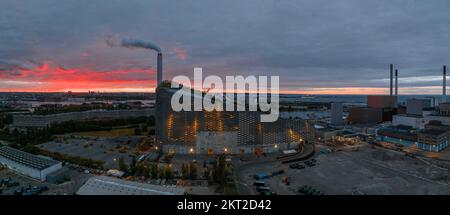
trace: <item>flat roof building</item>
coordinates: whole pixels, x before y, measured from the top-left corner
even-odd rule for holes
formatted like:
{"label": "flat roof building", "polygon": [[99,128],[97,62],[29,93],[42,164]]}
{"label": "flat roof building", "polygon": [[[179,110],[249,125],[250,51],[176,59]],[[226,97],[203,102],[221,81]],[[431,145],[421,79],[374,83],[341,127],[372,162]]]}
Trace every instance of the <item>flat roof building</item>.
{"label": "flat roof building", "polygon": [[56,171],[62,168],[62,163],[58,161],[38,156],[25,152],[19,150],[8,146],[0,147],[0,163],[17,172],[41,181],[45,181],[47,175]]}
{"label": "flat roof building", "polygon": [[418,137],[418,142],[417,147],[423,150],[437,152],[439,152],[448,147],[450,139],[450,130],[430,129],[424,129],[419,132]]}
{"label": "flat roof building", "polygon": [[422,116],[423,114],[423,110],[426,108],[430,108],[431,106],[431,100],[429,99],[408,99],[407,102],[407,108],[406,113],[409,115],[413,115]]}
{"label": "flat roof building", "polygon": [[378,141],[390,142],[391,143],[408,147],[417,143],[417,133],[415,129],[414,129],[410,126],[400,125],[396,125],[398,126],[390,126],[385,128],[379,129],[377,133],[377,137],[376,137]]}
{"label": "flat roof building", "polygon": [[397,107],[397,96],[381,95],[369,95],[367,98],[367,103],[368,107],[379,108],[393,108]]}
{"label": "flat roof building", "polygon": [[354,107],[349,110],[348,122],[351,124],[356,124],[375,123],[379,123],[383,121],[383,109],[379,108],[367,107]]}
{"label": "flat roof building", "polygon": [[344,124],[343,117],[343,105],[342,103],[338,103],[335,102],[331,103],[331,124],[336,126],[340,126]]}
{"label": "flat roof building", "polygon": [[142,183],[104,176],[97,176],[89,179],[76,193],[78,195],[183,195],[185,191],[184,188],[167,186],[155,185]]}
{"label": "flat roof building", "polygon": [[398,115],[393,115],[393,117],[392,124],[395,126],[399,125],[403,125],[410,126],[416,129],[423,129],[425,124],[425,119],[420,115],[416,115],[400,114],[396,114]]}

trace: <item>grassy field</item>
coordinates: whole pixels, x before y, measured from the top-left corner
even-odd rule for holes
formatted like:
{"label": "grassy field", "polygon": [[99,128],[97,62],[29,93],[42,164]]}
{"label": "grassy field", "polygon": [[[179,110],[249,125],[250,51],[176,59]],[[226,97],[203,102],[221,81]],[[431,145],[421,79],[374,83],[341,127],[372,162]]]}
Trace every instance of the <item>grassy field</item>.
{"label": "grassy field", "polygon": [[134,128],[123,128],[119,129],[113,129],[109,131],[94,131],[84,132],[80,132],[72,133],[75,135],[93,137],[112,137],[129,136],[133,136],[134,134]]}

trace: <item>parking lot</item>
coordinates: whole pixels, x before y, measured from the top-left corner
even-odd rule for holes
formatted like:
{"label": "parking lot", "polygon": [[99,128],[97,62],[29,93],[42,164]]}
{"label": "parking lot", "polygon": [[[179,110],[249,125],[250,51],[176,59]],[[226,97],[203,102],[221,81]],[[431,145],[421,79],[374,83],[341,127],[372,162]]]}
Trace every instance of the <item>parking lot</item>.
{"label": "parking lot", "polygon": [[122,157],[126,163],[131,162],[131,156],[134,154],[136,146],[142,141],[142,137],[118,137],[116,138],[86,137],[78,138],[68,138],[70,139],[52,141],[38,145],[41,148],[52,152],[56,152],[73,156],[78,156],[84,158],[88,158],[99,161],[105,161],[104,168],[118,168],[117,160]]}

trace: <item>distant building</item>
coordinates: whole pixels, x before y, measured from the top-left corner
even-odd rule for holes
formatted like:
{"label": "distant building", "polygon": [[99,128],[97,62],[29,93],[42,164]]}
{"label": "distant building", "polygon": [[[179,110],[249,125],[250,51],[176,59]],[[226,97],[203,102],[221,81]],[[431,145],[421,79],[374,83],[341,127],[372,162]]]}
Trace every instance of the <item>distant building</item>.
{"label": "distant building", "polygon": [[441,130],[439,129],[423,129],[425,130],[421,130],[418,134],[418,142],[417,146],[418,148],[423,150],[435,152],[439,152],[448,147],[450,139],[450,129]]}
{"label": "distant building", "polygon": [[376,139],[379,141],[389,142],[395,144],[404,146],[408,147],[413,145],[416,144],[418,139],[416,130],[414,129],[410,126],[399,125],[397,126],[391,126],[386,128],[382,128],[378,130]]}
{"label": "distant building", "polygon": [[395,126],[402,125],[410,126],[416,129],[423,129],[425,124],[425,118],[420,115],[411,115],[403,114],[399,114],[393,116],[392,124]]}
{"label": "distant building", "polygon": [[368,107],[377,108],[396,108],[397,106],[397,96],[381,95],[369,95],[367,98],[367,103]]}
{"label": "distant building", "polygon": [[341,103],[333,103],[335,102],[331,103],[331,124],[336,126],[340,126],[344,124],[343,117],[343,104]]}
{"label": "distant building", "polygon": [[439,112],[439,115],[444,116],[450,116],[450,103],[440,103],[438,108]]}
{"label": "distant building", "polygon": [[408,99],[407,102],[407,108],[406,113],[409,115],[413,115],[422,116],[423,114],[423,110],[431,107],[431,100],[429,99]]}
{"label": "distant building", "polygon": [[13,115],[13,127],[29,127],[42,128],[47,127],[54,123],[59,123],[74,120],[99,119],[112,119],[134,117],[138,117],[149,116],[154,115],[154,109],[132,109],[128,110],[94,110],[79,112],[71,112],[55,114],[43,115],[33,115],[35,114],[28,115]]}
{"label": "distant building", "polygon": [[392,143],[398,145],[402,145],[408,147],[413,145],[422,150],[435,152],[439,152],[448,147],[450,140],[450,126],[446,126],[437,121],[433,121],[430,123],[425,125],[423,129],[415,129],[410,126],[401,125],[388,127],[388,128],[379,129],[377,135],[377,140]]}
{"label": "distant building", "polygon": [[379,123],[383,121],[383,113],[381,108],[365,107],[354,107],[349,110],[348,122],[351,124],[360,124],[375,123]]}
{"label": "distant building", "polygon": [[315,132],[315,138],[319,139],[320,140],[329,140],[341,133],[342,133],[343,130],[339,129],[329,128],[331,127],[318,126],[314,126],[316,127]]}
{"label": "distant building", "polygon": [[349,115],[348,119],[349,123],[354,124],[379,123],[388,121],[392,121],[392,117],[397,111],[397,96],[379,95],[369,95],[367,98],[367,107],[354,107],[349,110]]}
{"label": "distant building", "polygon": [[36,179],[41,181],[45,181],[47,176],[48,175],[62,168],[62,164],[61,162],[38,156],[15,149],[7,146],[2,146],[4,147],[0,147],[0,163],[17,172],[22,174]]}
{"label": "distant building", "polygon": [[419,148],[423,150],[430,151],[438,152],[441,151],[447,147],[448,147],[450,140],[450,126],[446,125],[443,125],[442,122],[438,121],[430,121],[429,123],[425,125],[425,129],[420,131],[418,137],[419,140],[418,147]]}
{"label": "distant building", "polygon": [[104,176],[97,176],[89,179],[76,193],[78,195],[183,195],[185,192],[184,188],[158,185],[154,185],[145,183],[142,183]]}
{"label": "distant building", "polygon": [[425,121],[425,123],[428,123],[432,121],[439,121],[444,125],[449,125],[450,127],[450,116],[431,115],[429,115],[424,117]]}

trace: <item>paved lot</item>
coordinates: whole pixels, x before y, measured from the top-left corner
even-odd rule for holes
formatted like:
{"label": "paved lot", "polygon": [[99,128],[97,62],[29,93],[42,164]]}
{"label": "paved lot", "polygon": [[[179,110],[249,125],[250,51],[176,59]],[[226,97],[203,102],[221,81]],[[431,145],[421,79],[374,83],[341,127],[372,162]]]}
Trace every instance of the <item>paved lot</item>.
{"label": "paved lot", "polygon": [[[286,174],[265,180],[267,185],[279,194],[295,194],[299,187],[304,185],[308,185],[328,194],[350,194],[354,193],[367,194],[450,194],[450,178],[447,170],[429,165],[416,158],[407,157],[402,153],[394,152],[386,149],[372,148],[366,144],[357,149],[351,149],[355,151],[343,151],[326,154],[320,154],[315,157],[317,161],[317,165],[313,167],[307,167],[301,170],[295,169],[289,169],[288,165],[277,163],[254,165],[250,168],[243,171],[241,175],[246,184],[255,189],[251,184],[254,180],[251,176],[260,172],[270,172],[279,169],[286,169]],[[285,185],[281,180],[283,176],[288,176],[291,182],[289,186]]]}
{"label": "paved lot", "polygon": [[127,163],[131,162],[131,157],[134,153],[137,144],[142,141],[142,137],[131,137],[109,138],[94,138],[84,137],[82,138],[72,138],[60,141],[52,141],[38,145],[38,147],[50,151],[73,156],[78,156],[95,160],[104,161],[106,168],[118,168],[117,161],[121,156]]}

